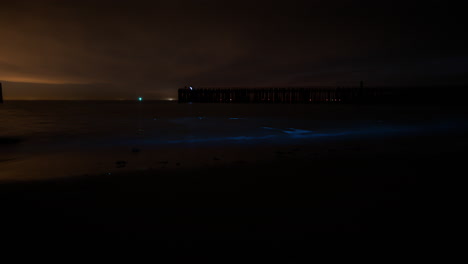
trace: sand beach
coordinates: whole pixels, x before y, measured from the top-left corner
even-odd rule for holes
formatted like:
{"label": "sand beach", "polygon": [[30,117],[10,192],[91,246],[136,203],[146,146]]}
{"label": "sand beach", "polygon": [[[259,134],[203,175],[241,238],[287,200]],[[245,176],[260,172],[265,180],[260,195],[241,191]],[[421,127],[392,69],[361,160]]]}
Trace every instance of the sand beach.
{"label": "sand beach", "polygon": [[[29,127],[29,133],[18,134],[19,128],[9,127],[17,136],[3,134],[0,164],[0,199],[2,210],[1,225],[8,227],[4,235],[38,238],[46,236],[69,241],[96,239],[129,241],[150,240],[169,244],[181,242],[189,244],[195,241],[256,241],[266,247],[282,247],[290,241],[304,241],[315,234],[332,233],[375,234],[410,237],[418,237],[441,231],[439,219],[433,215],[447,214],[447,208],[439,204],[447,198],[438,196],[461,174],[468,147],[467,125],[462,107],[427,107],[387,106],[383,107],[319,106],[305,110],[296,106],[276,106],[267,112],[253,111],[251,106],[241,106],[193,105],[190,113],[164,115],[158,104],[146,104],[142,115],[126,117],[112,115],[112,127],[90,127],[88,122],[74,133],[64,132],[68,127],[43,128],[50,123]],[[60,119],[89,120],[87,114],[75,110]],[[141,123],[127,128],[120,118],[141,119]],[[189,106],[172,104],[164,107],[179,108]],[[122,135],[108,132],[118,128]],[[17,114],[25,107],[16,105]],[[116,109],[130,106],[116,105]],[[172,129],[180,134],[166,132]]]}

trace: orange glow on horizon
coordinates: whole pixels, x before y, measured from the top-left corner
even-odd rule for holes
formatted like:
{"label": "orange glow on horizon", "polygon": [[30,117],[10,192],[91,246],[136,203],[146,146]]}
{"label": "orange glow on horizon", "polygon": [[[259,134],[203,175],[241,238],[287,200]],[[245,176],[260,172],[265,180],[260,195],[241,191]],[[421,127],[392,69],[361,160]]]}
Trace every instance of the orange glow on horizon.
{"label": "orange glow on horizon", "polygon": [[88,82],[84,82],[70,81],[55,79],[48,79],[33,77],[6,77],[2,76],[3,78],[4,79],[0,80],[2,82],[23,83],[36,84],[49,84],[53,85],[55,84],[59,85],[68,84],[88,84]]}

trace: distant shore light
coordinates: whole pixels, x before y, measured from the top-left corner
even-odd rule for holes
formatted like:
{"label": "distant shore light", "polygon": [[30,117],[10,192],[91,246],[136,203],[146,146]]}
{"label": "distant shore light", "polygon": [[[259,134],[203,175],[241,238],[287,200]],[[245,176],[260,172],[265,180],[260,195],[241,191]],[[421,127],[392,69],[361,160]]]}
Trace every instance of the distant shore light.
{"label": "distant shore light", "polygon": [[141,101],[144,99],[141,97],[139,97],[138,100]]}
{"label": "distant shore light", "polygon": [[193,90],[193,87],[190,86],[189,89],[192,90]]}

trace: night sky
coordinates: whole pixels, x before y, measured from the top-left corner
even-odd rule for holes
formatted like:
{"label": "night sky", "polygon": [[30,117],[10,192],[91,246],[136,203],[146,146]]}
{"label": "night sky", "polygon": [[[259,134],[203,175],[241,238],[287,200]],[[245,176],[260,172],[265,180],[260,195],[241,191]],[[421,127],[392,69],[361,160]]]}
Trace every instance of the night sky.
{"label": "night sky", "polygon": [[423,5],[417,1],[253,1],[202,1],[98,1],[0,0],[0,79],[3,83],[5,99],[133,99],[141,95],[146,99],[168,99],[177,97],[177,89],[186,85],[203,86],[259,86],[356,85],[363,79],[367,85],[417,85],[468,84],[468,44],[466,40],[465,11],[457,1],[426,1]]}

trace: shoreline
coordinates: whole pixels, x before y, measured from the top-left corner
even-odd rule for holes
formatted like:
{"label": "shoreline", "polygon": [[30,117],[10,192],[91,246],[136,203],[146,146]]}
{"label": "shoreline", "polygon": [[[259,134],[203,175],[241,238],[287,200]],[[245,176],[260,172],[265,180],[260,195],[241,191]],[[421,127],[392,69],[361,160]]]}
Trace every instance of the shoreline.
{"label": "shoreline", "polygon": [[[260,239],[273,243],[287,239],[300,240],[313,233],[334,232],[385,232],[403,235],[423,231],[436,223],[428,217],[442,209],[434,206],[435,193],[440,192],[462,166],[456,159],[466,155],[468,140],[464,134],[457,137],[436,137],[395,139],[377,144],[373,140],[365,144],[361,142],[339,142],[318,146],[313,150],[302,149],[279,154],[272,160],[261,162],[232,163],[216,166],[167,170],[129,171],[111,175],[96,175],[21,183],[0,183],[0,191],[4,212],[8,217],[2,219],[3,223],[15,227],[26,225],[24,236],[41,235],[45,229],[48,235],[65,239],[86,239],[90,237],[125,240],[145,239],[188,241],[200,240],[238,239],[245,240]],[[302,157],[297,157],[299,152],[304,152]],[[315,152],[323,155],[314,157]]]}
{"label": "shoreline", "polygon": [[[263,128],[264,133],[256,136],[260,137],[271,136],[263,140],[259,140],[255,137],[242,137],[230,140],[224,139],[203,141],[203,138],[196,141],[191,140],[174,143],[160,144],[153,140],[143,138],[136,140],[128,140],[121,142],[114,140],[96,145],[93,141],[62,143],[55,146],[46,144],[36,146],[29,141],[8,146],[0,156],[3,174],[0,178],[0,182],[12,180],[22,181],[47,179],[48,178],[78,177],[83,175],[127,173],[133,171],[150,171],[160,169],[164,171],[173,170],[207,168],[211,166],[261,162],[273,162],[279,157],[288,157],[307,162],[307,158],[315,158],[331,154],[330,149],[343,157],[360,155],[366,153],[358,150],[365,149],[380,144],[380,148],[385,151],[392,151],[393,146],[382,142],[419,140],[417,138],[434,138],[433,142],[451,141],[450,137],[462,137],[468,126],[460,121],[452,123],[438,123],[434,122],[423,125],[417,125],[393,126],[387,123],[377,123],[372,127],[363,126],[360,130],[356,128],[348,131],[344,130],[332,132],[320,132],[305,130]],[[430,154],[431,148],[419,145],[418,148],[425,147]],[[29,148],[35,151],[24,151]],[[434,143],[428,142],[429,146]],[[411,146],[415,144],[408,142]]]}
{"label": "shoreline", "polygon": [[[2,160],[2,169],[24,167],[20,174],[23,181],[1,181],[0,186],[1,225],[9,228],[1,236],[8,238],[20,237],[29,239],[46,237],[66,241],[89,241],[95,239],[115,241],[155,240],[165,243],[232,240],[243,241],[261,241],[263,245],[274,248],[292,241],[303,241],[319,233],[385,234],[403,238],[414,236],[426,237],[451,227],[453,213],[449,208],[456,205],[446,194],[454,189],[467,157],[468,141],[465,123],[459,122],[454,127],[447,127],[429,114],[416,117],[442,125],[440,130],[428,130],[424,133],[384,133],[372,136],[340,137],[307,142],[301,139],[295,144],[273,145],[269,144],[193,145],[183,148],[155,146],[151,148],[130,145],[111,149],[79,153],[59,151],[41,156],[22,157],[16,160]],[[411,124],[413,119],[409,118],[400,121]]]}

